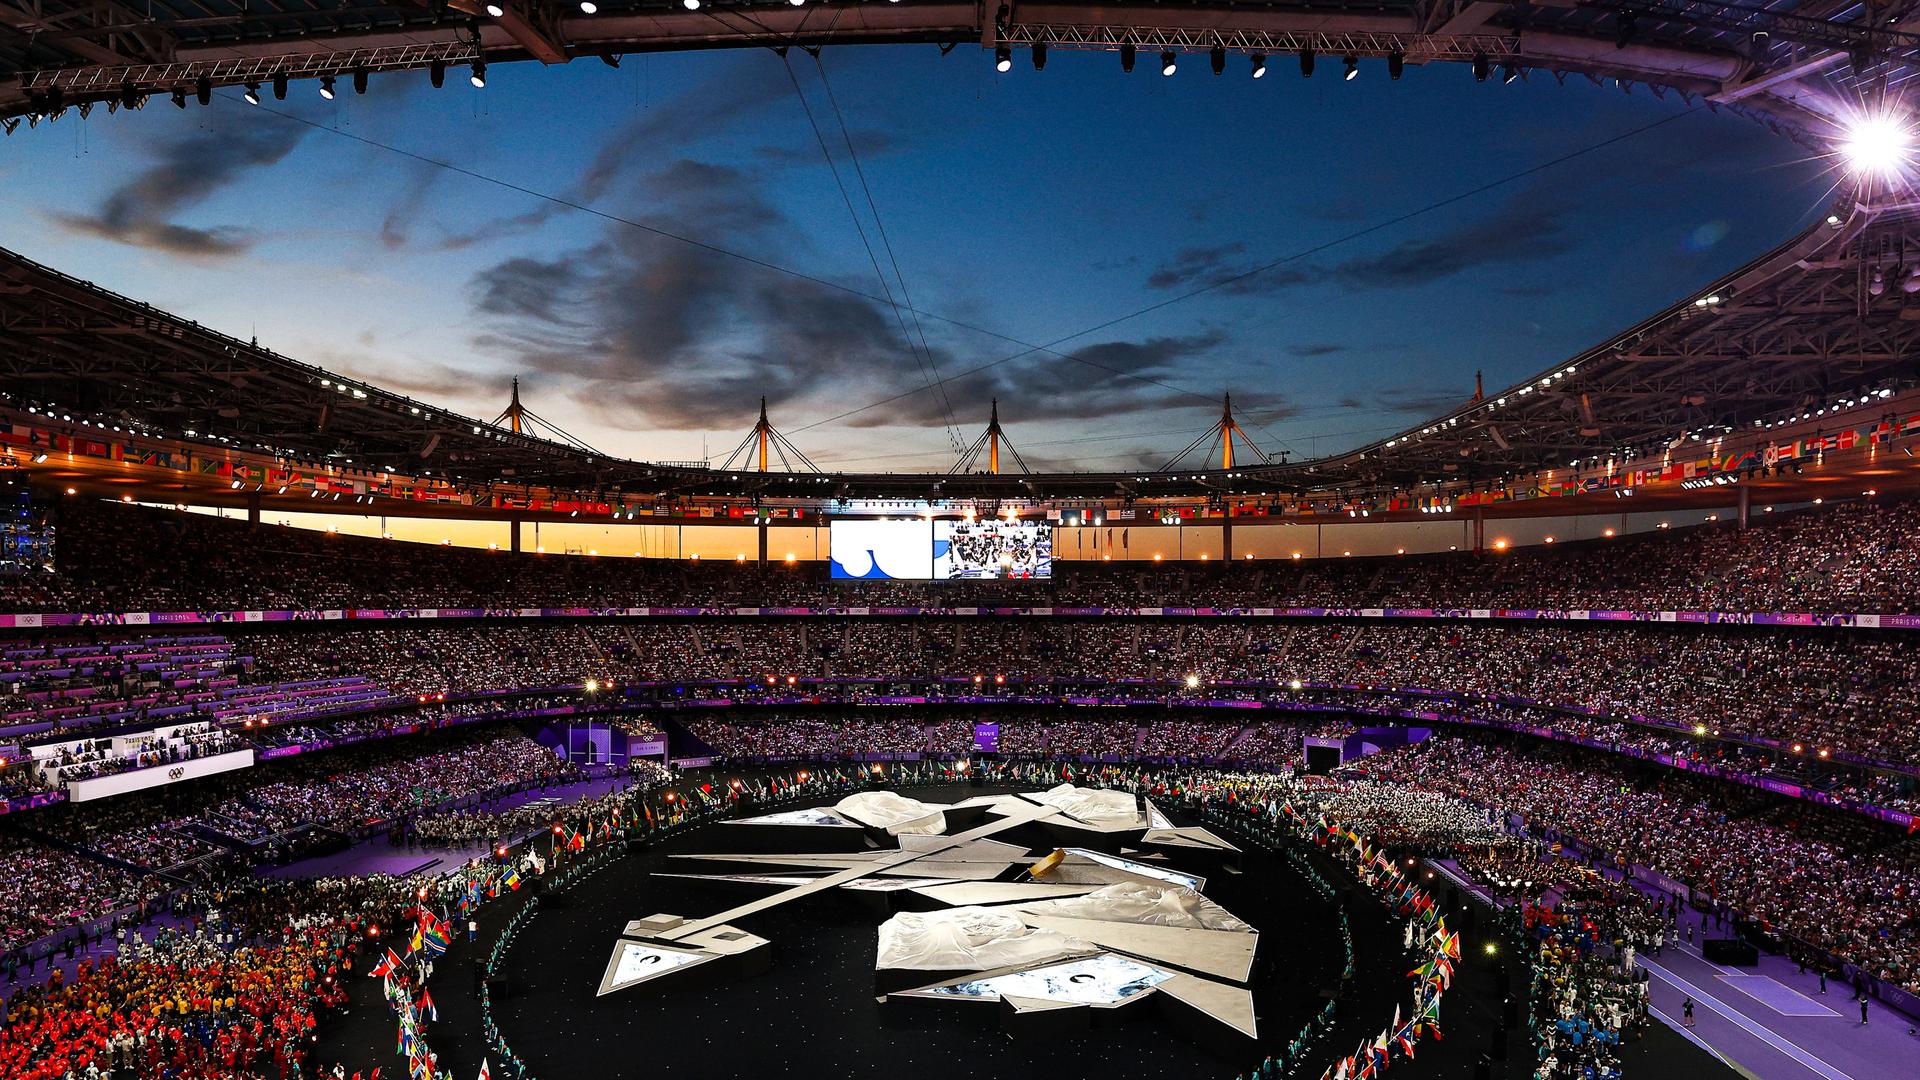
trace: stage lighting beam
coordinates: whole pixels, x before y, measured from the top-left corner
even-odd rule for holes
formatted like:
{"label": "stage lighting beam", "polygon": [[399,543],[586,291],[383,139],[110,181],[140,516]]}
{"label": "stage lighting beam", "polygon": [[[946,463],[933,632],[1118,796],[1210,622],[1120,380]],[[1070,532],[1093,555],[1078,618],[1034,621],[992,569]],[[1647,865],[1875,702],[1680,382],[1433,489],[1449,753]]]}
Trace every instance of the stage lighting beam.
{"label": "stage lighting beam", "polygon": [[1858,117],[1847,122],[1842,130],[1839,146],[1841,156],[1848,169],[1857,174],[1876,174],[1883,177],[1898,177],[1914,162],[1915,136],[1914,128],[1901,117],[1885,113]]}

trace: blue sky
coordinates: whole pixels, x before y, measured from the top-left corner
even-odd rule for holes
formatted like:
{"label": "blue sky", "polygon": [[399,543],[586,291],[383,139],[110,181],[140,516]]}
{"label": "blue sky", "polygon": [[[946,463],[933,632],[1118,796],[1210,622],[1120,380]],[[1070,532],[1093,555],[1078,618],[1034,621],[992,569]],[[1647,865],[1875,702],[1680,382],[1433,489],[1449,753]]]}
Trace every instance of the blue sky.
{"label": "blue sky", "polygon": [[[1824,210],[1828,179],[1803,148],[1742,117],[1538,72],[1513,85],[1475,84],[1461,67],[1412,68],[1395,84],[1377,62],[1346,83],[1332,63],[1304,81],[1289,60],[1254,82],[1237,56],[1219,79],[1196,54],[1170,79],[1146,61],[1126,76],[1113,55],[1054,51],[1046,71],[993,72],[989,54],[914,46],[829,48],[820,59],[760,51],[627,57],[622,65],[495,65],[484,91],[454,72],[437,92],[421,74],[376,78],[370,95],[321,102],[313,84],[294,84],[281,118],[224,95],[213,106],[67,118],[6,140],[0,163],[0,243],[53,266],[289,354],[487,418],[518,373],[528,405],[609,453],[674,461],[725,455],[768,395],[775,422],[822,466],[876,471],[947,467],[998,395],[1009,435],[1034,466],[1126,469],[1160,464],[1210,422],[1226,389],[1266,450],[1324,454],[1388,433],[1468,395],[1478,368],[1493,389],[1560,361],[1769,249]],[[1594,146],[1591,152],[1433,210],[1422,209]],[[587,214],[502,185],[553,195],[606,214]],[[888,294],[927,313],[916,318],[882,302]],[[1077,354],[1027,353],[1011,340]]]}

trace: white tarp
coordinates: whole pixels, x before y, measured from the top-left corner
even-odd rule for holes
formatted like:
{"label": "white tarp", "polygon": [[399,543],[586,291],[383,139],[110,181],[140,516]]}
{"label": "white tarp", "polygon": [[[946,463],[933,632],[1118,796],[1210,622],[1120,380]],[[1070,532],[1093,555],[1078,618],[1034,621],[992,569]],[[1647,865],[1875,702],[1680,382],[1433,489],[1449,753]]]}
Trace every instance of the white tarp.
{"label": "white tarp", "polygon": [[1251,932],[1253,928],[1195,890],[1178,886],[1165,886],[1141,882],[1123,882],[1104,887],[1083,896],[1022,905],[1022,909],[1036,914],[1116,922],[1138,923],[1180,928]]}
{"label": "white tarp", "polygon": [[856,793],[840,800],[834,808],[840,815],[870,827],[883,828],[891,834],[943,835],[947,830],[943,807],[907,798],[891,791],[869,791]]}
{"label": "white tarp", "polygon": [[1070,784],[1062,784],[1035,797],[1043,803],[1056,807],[1073,818],[1091,825],[1124,825],[1140,823],[1142,819],[1133,794],[1123,791],[1078,788]]}
{"label": "white tarp", "polygon": [[876,969],[949,970],[963,969],[986,970],[1035,964],[1092,951],[1092,947],[1059,931],[1028,928],[1013,913],[997,908],[963,907],[925,913],[901,912],[879,925]]}

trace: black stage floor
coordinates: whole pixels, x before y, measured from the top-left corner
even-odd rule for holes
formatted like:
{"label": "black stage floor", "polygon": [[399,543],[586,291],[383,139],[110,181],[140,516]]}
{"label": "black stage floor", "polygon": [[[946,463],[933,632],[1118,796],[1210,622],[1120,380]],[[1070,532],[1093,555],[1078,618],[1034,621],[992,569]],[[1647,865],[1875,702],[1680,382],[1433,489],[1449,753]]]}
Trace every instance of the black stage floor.
{"label": "black stage floor", "polygon": [[[884,1012],[874,998],[872,970],[879,916],[831,895],[774,909],[739,925],[774,942],[771,972],[720,986],[660,984],[594,997],[611,946],[627,920],[661,911],[697,917],[731,907],[745,894],[648,875],[655,869],[687,870],[664,859],[669,853],[715,850],[714,825],[619,861],[575,886],[560,904],[545,903],[512,945],[505,969],[510,991],[494,1003],[501,1031],[538,1080],[675,1076],[747,1080],[798,1074],[882,1080],[982,1080],[1012,1077],[1225,1080],[1250,1070],[1255,1061],[1222,1058],[1187,1040],[1141,1005],[1136,1018],[1077,1037],[1015,1041],[1002,1032],[996,1007],[969,1004]],[[1261,1033],[1269,1045],[1282,1045],[1325,1003],[1321,992],[1335,985],[1342,960],[1336,913],[1284,860],[1249,847],[1243,874],[1214,873],[1205,892],[1261,931],[1260,960],[1254,983]],[[1396,1000],[1410,1000],[1399,925],[1355,889],[1350,903],[1359,964],[1333,1034],[1317,1045],[1310,1060],[1324,1063],[1386,1025]],[[1502,1012],[1492,969],[1468,962],[1443,1003],[1446,1039],[1422,1041],[1416,1062],[1394,1064],[1393,1075],[1469,1079],[1490,1053]],[[433,985],[441,1016],[428,1038],[456,1079],[476,1073],[482,1049],[468,946],[462,940],[443,962]],[[349,1016],[323,1030],[319,1062],[398,1075],[405,1067],[394,1054],[394,1026],[367,978]],[[1629,1080],[1739,1080],[1726,1066],[1658,1024],[1629,1054]],[[1522,1080],[1531,1073],[1523,1029],[1512,1032],[1507,1061],[1490,1060],[1491,1080]],[[952,787],[902,792],[939,803],[960,797]],[[498,906],[482,917],[484,946],[506,916]],[[1514,993],[1526,991],[1516,964]]]}
{"label": "black stage floor", "polygon": [[[502,1032],[538,1077],[677,1075],[755,1080],[805,1069],[808,1074],[896,1080],[968,1080],[1011,1076],[1182,1078],[1234,1075],[1252,1062],[1218,1058],[1174,1033],[1140,1005],[1140,1017],[1078,1037],[1036,1042],[1012,1040],[1001,1032],[997,1007],[967,1003],[882,1012],[872,987],[878,916],[831,895],[777,908],[740,925],[774,942],[773,971],[729,985],[682,990],[665,985],[593,997],[610,948],[626,920],[658,911],[702,916],[743,900],[742,895],[646,874],[665,861],[652,852],[604,872],[577,888],[564,910],[542,913],[523,930],[509,956],[512,997],[496,1004]],[[1244,875],[1214,875],[1207,895],[1263,931],[1256,995],[1263,1030],[1294,1032],[1321,1004],[1317,991],[1336,979],[1341,961],[1334,911],[1287,868],[1266,863]],[[713,850],[698,831],[674,846],[685,851]],[[956,792],[948,788],[913,793],[932,801],[952,801]]]}

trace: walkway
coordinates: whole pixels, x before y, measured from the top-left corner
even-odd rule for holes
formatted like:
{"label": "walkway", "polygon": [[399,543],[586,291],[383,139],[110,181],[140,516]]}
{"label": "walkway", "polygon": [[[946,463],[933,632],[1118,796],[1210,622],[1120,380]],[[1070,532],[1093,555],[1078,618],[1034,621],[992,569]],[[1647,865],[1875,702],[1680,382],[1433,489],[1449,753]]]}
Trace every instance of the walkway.
{"label": "walkway", "polygon": [[[1654,958],[1641,954],[1639,961],[1652,975],[1652,999],[1655,1012],[1670,1025],[1681,1030],[1682,1000],[1692,996],[1696,1026],[1685,1033],[1761,1080],[1908,1080],[1920,1074],[1920,1038],[1912,1033],[1916,1021],[1875,1001],[1868,1001],[1868,1022],[1862,1025],[1859,1001],[1847,983],[1831,980],[1823,995],[1817,973],[1800,974],[1796,964],[1780,956],[1762,955],[1756,968],[1729,968],[1704,960],[1698,947],[1683,942]],[[1689,911],[1682,920],[1696,925],[1696,939],[1701,938],[1697,914]]]}

